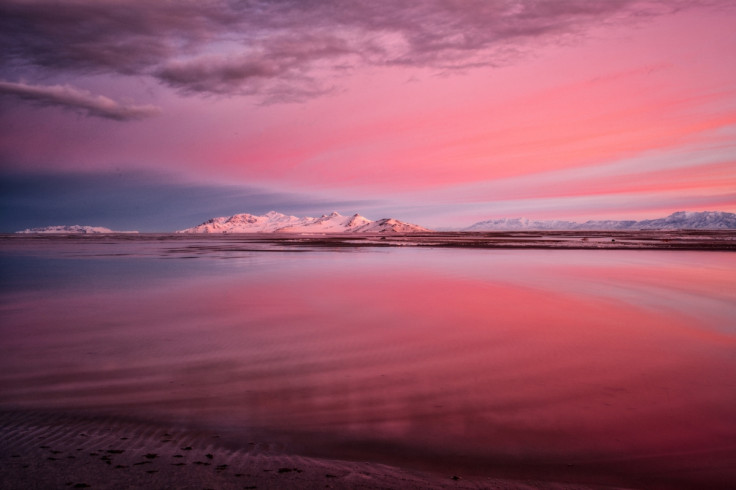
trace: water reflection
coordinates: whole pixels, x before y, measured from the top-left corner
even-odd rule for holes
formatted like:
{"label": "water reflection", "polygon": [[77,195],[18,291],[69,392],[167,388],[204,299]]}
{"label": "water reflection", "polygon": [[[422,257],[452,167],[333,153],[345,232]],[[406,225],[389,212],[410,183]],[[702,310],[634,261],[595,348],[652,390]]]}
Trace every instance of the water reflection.
{"label": "water reflection", "polygon": [[50,291],[28,288],[2,294],[1,405],[82,409],[170,420],[286,435],[293,446],[319,453],[364,454],[375,448],[397,447],[416,455],[460,459],[482,468],[510,467],[515,462],[588,466],[617,463],[617,471],[633,464],[640,475],[665,472],[672,478],[716,484],[732,477],[725,462],[736,454],[736,382],[736,259],[729,253],[597,251],[535,251],[396,250],[374,252],[285,254],[241,262],[179,261],[163,275],[131,258],[110,267],[127,267],[133,280],[121,282],[92,259],[75,263],[75,268],[96,267],[95,283],[87,283],[79,270],[61,274],[76,287]]}

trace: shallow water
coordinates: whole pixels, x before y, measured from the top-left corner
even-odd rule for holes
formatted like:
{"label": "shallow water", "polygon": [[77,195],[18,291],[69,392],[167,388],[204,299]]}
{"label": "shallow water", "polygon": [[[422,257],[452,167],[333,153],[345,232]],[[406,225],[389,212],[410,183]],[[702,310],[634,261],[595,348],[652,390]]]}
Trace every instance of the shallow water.
{"label": "shallow water", "polygon": [[371,459],[420,467],[461,468],[470,474],[522,476],[530,470],[556,479],[649,487],[728,486],[735,482],[736,425],[736,253],[599,250],[492,250],[413,248],[308,248],[299,253],[263,244],[240,248],[197,247],[198,239],[126,238],[91,241],[51,239],[0,242],[0,337],[0,408],[57,409],[171,421],[194,427],[216,427],[241,442],[258,435],[280,443],[282,448],[317,455]]}

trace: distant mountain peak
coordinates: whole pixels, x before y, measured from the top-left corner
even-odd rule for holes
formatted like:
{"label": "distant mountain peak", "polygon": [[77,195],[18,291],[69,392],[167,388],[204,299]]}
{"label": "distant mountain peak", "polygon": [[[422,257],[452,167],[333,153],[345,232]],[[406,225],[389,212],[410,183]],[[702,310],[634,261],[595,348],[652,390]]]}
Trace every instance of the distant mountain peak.
{"label": "distant mountain peak", "polygon": [[353,228],[366,225],[372,222],[371,221],[357,213],[351,217],[347,223],[347,227]]}
{"label": "distant mountain peak", "polygon": [[530,220],[526,218],[508,218],[487,220],[475,223],[463,231],[529,231],[578,230],[582,231],[615,230],[653,230],[660,229],[664,230],[685,229],[736,229],[736,214],[722,211],[704,211],[700,212],[686,211],[677,211],[664,218],[637,221],[633,220],[590,220],[582,223],[570,221],[558,221]]}
{"label": "distant mountain peak", "polygon": [[118,233],[139,233],[136,231],[115,231],[108,228],[83,225],[56,225],[54,226],[31,228],[16,232],[19,234],[95,234]]}
{"label": "distant mountain peak", "polygon": [[244,213],[226,217],[213,218],[197,226],[183,230],[176,233],[403,233],[424,232],[431,231],[419,226],[403,222],[390,218],[374,221],[368,219],[356,213],[351,216],[344,216],[335,211],[322,215],[318,218],[289,216],[275,211],[271,211],[262,216],[258,216]]}

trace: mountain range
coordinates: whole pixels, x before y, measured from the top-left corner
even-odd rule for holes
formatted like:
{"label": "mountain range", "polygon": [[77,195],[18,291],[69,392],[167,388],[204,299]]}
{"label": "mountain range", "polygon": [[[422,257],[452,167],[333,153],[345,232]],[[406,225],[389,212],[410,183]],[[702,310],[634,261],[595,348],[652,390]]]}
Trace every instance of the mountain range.
{"label": "mountain range", "polygon": [[344,216],[336,212],[316,218],[310,217],[299,217],[286,215],[273,211],[261,216],[244,213],[226,217],[213,218],[197,226],[178,231],[177,233],[404,233],[425,232],[432,231],[422,227],[389,218],[372,221],[358,214],[350,216]]}
{"label": "mountain range", "polygon": [[[357,214],[345,216],[335,212],[317,217],[297,217],[271,211],[261,216],[244,213],[226,217],[216,217],[196,226],[178,231],[177,233],[302,233],[405,233],[432,232],[429,229],[390,218],[381,219],[374,221]],[[532,220],[525,218],[506,218],[481,221],[461,230],[473,232],[490,231],[568,231],[663,230],[717,230],[736,229],[736,213],[713,211],[696,212],[680,211],[663,218],[644,220],[592,220],[581,222],[558,220]],[[135,231],[115,231],[105,227],[74,225],[62,225],[28,229],[16,232],[23,234],[74,234],[139,233]]]}
{"label": "mountain range", "polygon": [[711,229],[736,229],[736,214],[732,213],[714,211],[694,212],[680,211],[663,218],[637,221],[633,220],[590,220],[582,223],[556,220],[550,221],[531,220],[524,218],[509,218],[480,221],[462,230],[464,231],[554,231],[577,230],[583,231],[616,230],[642,230]]}
{"label": "mountain range", "polygon": [[51,226],[36,228],[31,228],[16,232],[22,234],[105,234],[128,233],[139,233],[136,231],[115,231],[108,228],[82,225],[59,225],[57,226]]}

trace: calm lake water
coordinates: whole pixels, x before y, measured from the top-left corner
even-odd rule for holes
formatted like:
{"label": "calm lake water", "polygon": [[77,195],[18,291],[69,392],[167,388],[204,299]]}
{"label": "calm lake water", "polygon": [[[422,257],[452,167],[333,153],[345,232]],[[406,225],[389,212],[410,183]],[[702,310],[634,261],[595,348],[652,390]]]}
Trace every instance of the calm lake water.
{"label": "calm lake water", "polygon": [[424,468],[461,468],[468,473],[520,477],[530,470],[556,479],[660,488],[703,486],[725,488],[736,483],[736,256],[727,252],[559,250],[489,250],[413,248],[268,249],[200,247],[198,239],[3,239],[0,244],[0,409],[40,409],[109,414],[221,430],[235,443],[262,437],[304,454],[367,459]]}

